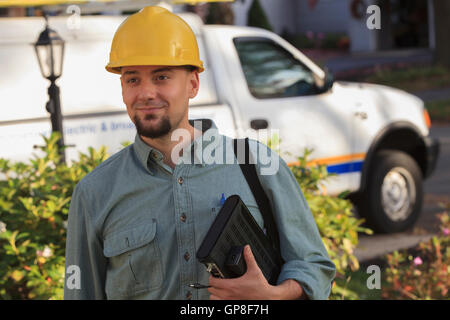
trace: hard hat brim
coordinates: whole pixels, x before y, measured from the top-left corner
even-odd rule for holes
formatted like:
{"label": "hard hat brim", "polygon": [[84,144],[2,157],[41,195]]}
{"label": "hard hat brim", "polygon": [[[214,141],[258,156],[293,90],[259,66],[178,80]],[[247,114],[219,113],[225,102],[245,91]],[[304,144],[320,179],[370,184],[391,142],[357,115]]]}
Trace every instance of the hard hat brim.
{"label": "hard hat brim", "polygon": [[109,72],[117,74],[121,74],[120,67],[131,66],[137,66],[141,65],[150,66],[178,66],[189,65],[197,67],[199,73],[204,71],[203,62],[198,60],[179,60],[175,61],[172,59],[165,57],[148,57],[137,56],[133,57],[130,57],[121,61],[111,62],[104,68]]}

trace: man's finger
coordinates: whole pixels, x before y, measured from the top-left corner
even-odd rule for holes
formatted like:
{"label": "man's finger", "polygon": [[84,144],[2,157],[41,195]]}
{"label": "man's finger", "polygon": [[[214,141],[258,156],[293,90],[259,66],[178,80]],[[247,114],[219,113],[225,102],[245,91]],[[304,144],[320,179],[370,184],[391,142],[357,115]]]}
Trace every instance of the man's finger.
{"label": "man's finger", "polygon": [[221,296],[221,293],[223,293],[223,290],[211,287],[209,289],[208,287],[208,292],[212,295],[217,296]]}
{"label": "man's finger", "polygon": [[211,275],[209,277],[209,285],[215,288],[220,289],[225,289],[229,286],[226,284],[230,281],[232,281],[232,279],[224,279],[215,277]]}
{"label": "man's finger", "polygon": [[251,250],[250,245],[246,245],[244,248],[244,256],[247,267],[247,272],[250,268],[252,270],[254,269],[258,269],[259,271],[259,267],[257,263]]}

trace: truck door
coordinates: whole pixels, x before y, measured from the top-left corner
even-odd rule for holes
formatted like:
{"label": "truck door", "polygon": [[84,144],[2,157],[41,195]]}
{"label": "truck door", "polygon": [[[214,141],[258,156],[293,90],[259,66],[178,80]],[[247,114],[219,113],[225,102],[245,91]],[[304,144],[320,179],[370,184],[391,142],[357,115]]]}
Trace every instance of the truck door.
{"label": "truck door", "polygon": [[352,151],[351,126],[353,114],[351,106],[346,104],[346,97],[338,90],[321,91],[318,86],[319,78],[293,51],[289,50],[274,39],[262,37],[235,37],[233,41],[236,53],[241,64],[229,64],[228,69],[233,78],[233,84],[246,125],[250,128],[256,129],[265,127],[277,131],[281,140],[280,149],[282,157],[289,164],[295,163],[297,157],[303,155],[305,148],[314,149],[309,159],[328,165],[328,171],[338,173],[337,177],[331,179],[325,185],[328,193],[335,194],[347,190],[349,186],[348,174],[352,171]]}

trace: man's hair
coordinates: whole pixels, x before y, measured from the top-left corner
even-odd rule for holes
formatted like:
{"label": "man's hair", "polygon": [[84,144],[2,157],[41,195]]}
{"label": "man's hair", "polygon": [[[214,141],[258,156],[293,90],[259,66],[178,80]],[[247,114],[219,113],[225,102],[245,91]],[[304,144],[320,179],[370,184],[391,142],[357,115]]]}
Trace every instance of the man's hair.
{"label": "man's hair", "polygon": [[198,69],[196,66],[188,65],[183,65],[182,67],[186,69],[188,72],[192,72]]}
{"label": "man's hair", "polygon": [[[185,69],[188,72],[192,72],[197,70],[199,69],[195,66],[191,65],[182,65],[178,67]],[[119,72],[121,69],[121,67],[118,67]]]}

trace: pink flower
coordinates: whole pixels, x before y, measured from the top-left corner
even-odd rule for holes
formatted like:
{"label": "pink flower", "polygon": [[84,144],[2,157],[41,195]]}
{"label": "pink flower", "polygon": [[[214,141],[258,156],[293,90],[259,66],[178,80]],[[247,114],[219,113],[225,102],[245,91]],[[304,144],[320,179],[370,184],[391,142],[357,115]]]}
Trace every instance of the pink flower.
{"label": "pink flower", "polygon": [[446,236],[448,236],[450,233],[450,229],[448,228],[444,228],[443,230],[443,234]]}
{"label": "pink flower", "polygon": [[307,38],[311,40],[314,38],[314,32],[310,31],[307,31],[306,34]]}
{"label": "pink flower", "polygon": [[423,262],[421,258],[420,257],[416,257],[413,261],[414,265],[418,266],[419,264],[420,266]]}
{"label": "pink flower", "polygon": [[37,250],[36,253],[38,257],[42,257],[47,258],[52,256],[53,254],[51,249],[47,246],[45,246],[44,250]]}
{"label": "pink flower", "polygon": [[325,35],[323,34],[325,33],[319,32],[317,36],[319,40],[320,38],[320,40],[324,39]]}

